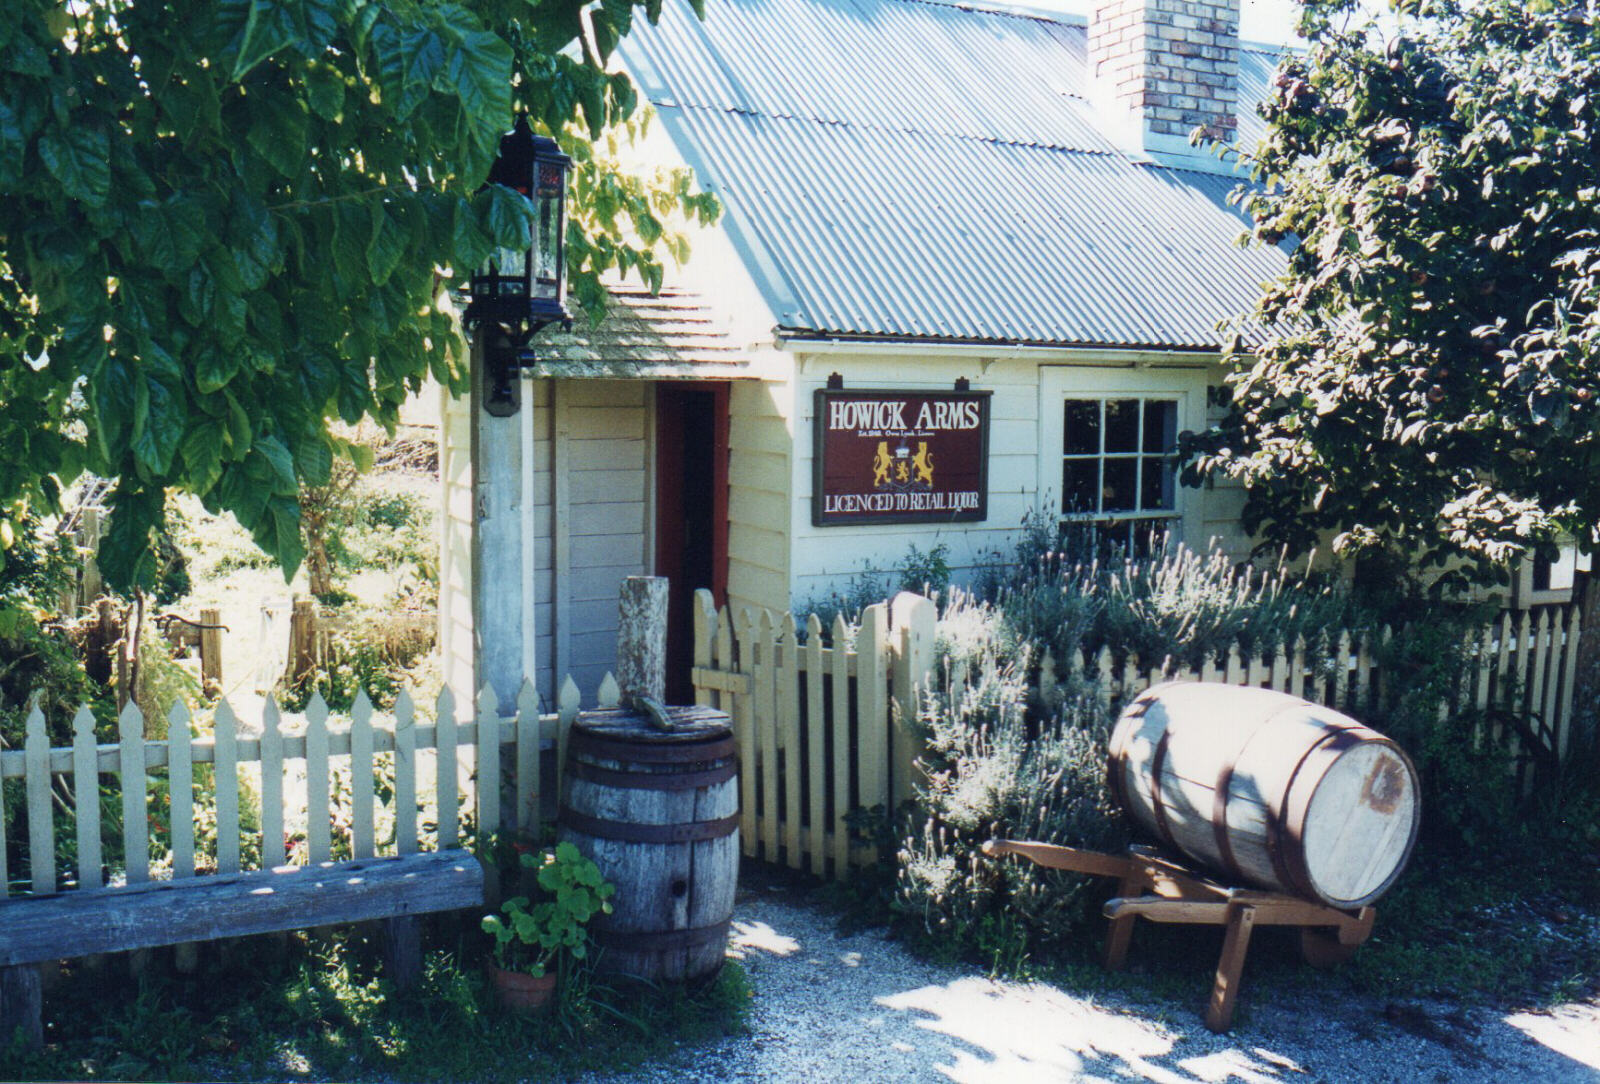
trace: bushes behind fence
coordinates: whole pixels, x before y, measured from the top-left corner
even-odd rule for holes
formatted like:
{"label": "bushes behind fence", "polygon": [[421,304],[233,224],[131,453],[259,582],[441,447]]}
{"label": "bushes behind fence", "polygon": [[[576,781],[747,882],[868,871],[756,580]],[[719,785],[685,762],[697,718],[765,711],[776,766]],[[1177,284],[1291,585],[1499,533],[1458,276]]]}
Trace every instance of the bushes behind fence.
{"label": "bushes behind fence", "polygon": [[[991,835],[1115,851],[1128,840],[1128,827],[1114,808],[1106,787],[1106,740],[1120,704],[1110,703],[1092,664],[1075,674],[1065,660],[1107,650],[1119,661],[1136,657],[1141,667],[1198,667],[1227,657],[1230,647],[1265,660],[1302,644],[1314,669],[1348,665],[1336,636],[1347,629],[1354,644],[1366,636],[1382,693],[1364,705],[1339,705],[1398,741],[1415,759],[1423,787],[1423,855],[1521,847],[1538,832],[1578,831],[1565,812],[1592,808],[1592,787],[1569,776],[1524,796],[1511,753],[1517,729],[1502,711],[1480,712],[1466,693],[1478,662],[1471,652],[1495,609],[1420,596],[1406,584],[1391,583],[1373,592],[1278,565],[1265,570],[1236,565],[1226,556],[1165,544],[1146,557],[1107,562],[1073,551],[1070,538],[1049,545],[1035,523],[1026,532],[1013,562],[977,585],[977,595],[950,591],[942,601],[936,644],[940,681],[923,699],[920,722],[928,740],[927,771],[913,809],[902,810],[896,906],[913,929],[941,944],[979,951],[989,963],[1002,963],[1086,932],[1100,898],[1083,879],[1018,862],[986,860],[977,847]],[[1064,684],[1040,687],[1038,670],[1049,653]]]}

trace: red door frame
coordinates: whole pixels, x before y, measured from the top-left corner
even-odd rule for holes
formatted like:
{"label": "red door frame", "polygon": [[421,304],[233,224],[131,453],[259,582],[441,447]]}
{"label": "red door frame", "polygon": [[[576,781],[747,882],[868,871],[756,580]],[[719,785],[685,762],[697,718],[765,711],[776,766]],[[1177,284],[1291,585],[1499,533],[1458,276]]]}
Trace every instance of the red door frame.
{"label": "red door frame", "polygon": [[660,530],[660,524],[681,521],[683,514],[682,490],[677,483],[683,474],[682,449],[683,441],[682,416],[675,401],[681,391],[711,391],[714,428],[712,456],[712,581],[710,585],[717,607],[726,604],[728,569],[728,492],[730,415],[729,411],[730,385],[724,381],[664,381],[656,383],[655,490],[655,571],[659,574],[682,567],[682,532]]}

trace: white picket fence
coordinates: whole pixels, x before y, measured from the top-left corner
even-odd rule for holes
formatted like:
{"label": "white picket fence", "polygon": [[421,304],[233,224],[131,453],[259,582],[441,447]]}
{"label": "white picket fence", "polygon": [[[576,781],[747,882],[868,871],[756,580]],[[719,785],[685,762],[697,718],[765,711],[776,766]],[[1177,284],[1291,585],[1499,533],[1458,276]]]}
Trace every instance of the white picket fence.
{"label": "white picket fence", "polygon": [[[492,690],[464,707],[448,690],[438,695],[434,722],[420,721],[408,693],[387,713],[361,699],[348,719],[333,719],[318,699],[301,718],[284,718],[269,697],[257,727],[244,728],[225,701],[201,721],[179,705],[167,718],[167,739],[149,739],[140,710],[130,704],[117,721],[118,742],[98,743],[89,710],[77,712],[70,746],[51,748],[42,710],[29,713],[24,748],[0,751],[0,781],[23,781],[29,881],[33,893],[107,885],[100,788],[119,787],[123,868],[109,870],[113,882],[237,872],[253,848],[272,866],[284,861],[286,817],[306,816],[301,860],[314,862],[458,847],[479,824],[535,832],[541,816],[540,778],[560,778],[566,735],[579,710],[579,690],[569,677],[561,688],[555,713],[540,714],[532,687],[524,684],[513,715],[502,717]],[[809,619],[803,638],[790,615],[718,611],[704,590],[696,595],[693,683],[697,702],[729,712],[741,752],[741,829],[744,853],[822,876],[848,877],[851,867],[873,859],[870,847],[853,845],[846,818],[856,809],[895,805],[912,796],[920,744],[904,720],[914,715],[916,693],[933,668],[936,615],[931,601],[908,593],[866,610],[856,628]],[[1534,744],[1564,756],[1571,742],[1579,615],[1574,607],[1508,612],[1466,645],[1477,661],[1445,709],[1494,706],[1523,721]],[[1302,643],[1263,663],[1234,646],[1223,661],[1194,669],[1116,660],[1104,650],[1094,659],[1045,660],[1038,678],[1041,697],[1072,676],[1091,679],[1111,707],[1164,679],[1202,680],[1281,689],[1362,717],[1387,694],[1373,643],[1339,632],[1330,651],[1312,652]],[[74,832],[76,869],[56,870],[56,831]],[[617,682],[608,675],[599,692],[601,707],[619,702]],[[0,898],[14,887],[0,846]],[[210,848],[197,847],[196,826],[215,825]],[[240,815],[251,790],[260,798],[255,818]],[[196,768],[212,768],[214,787],[197,787]]]}
{"label": "white picket fence", "polygon": [[[847,878],[851,867],[872,860],[871,848],[852,845],[846,818],[852,810],[882,805],[889,810],[912,795],[920,745],[903,720],[914,716],[916,690],[933,667],[934,607],[928,600],[908,594],[865,610],[856,629],[837,619],[828,631],[812,616],[802,636],[790,614],[717,611],[708,592],[697,594],[693,680],[698,701],[730,713],[741,753],[741,835],[745,854],[824,876]],[[1321,651],[1311,651],[1303,641],[1263,662],[1234,644],[1223,660],[1195,668],[1115,658],[1108,649],[1091,658],[1044,659],[1037,678],[1039,695],[1047,702],[1055,688],[1081,678],[1093,682],[1108,708],[1119,706],[1153,684],[1168,680],[1205,681],[1279,689],[1366,719],[1392,692],[1378,663],[1378,644],[1364,636],[1338,631]],[[1506,613],[1464,645],[1475,661],[1463,686],[1452,691],[1442,713],[1469,707],[1503,709],[1503,718],[1521,720],[1537,745],[1564,757],[1571,742],[1577,647],[1581,630],[1577,607],[1548,607]],[[1529,752],[1513,734],[1514,768]],[[1406,630],[1384,629],[1378,638],[1409,635]]]}
{"label": "white picket fence", "polygon": [[[131,702],[118,717],[116,743],[97,742],[93,713],[82,707],[73,720],[73,744],[52,749],[38,703],[28,712],[24,749],[0,751],[0,779],[24,781],[28,875],[32,893],[106,887],[101,788],[115,783],[120,790],[122,868],[111,871],[113,883],[146,883],[154,874],[182,879],[203,872],[234,873],[251,866],[242,855],[254,848],[268,867],[286,862],[285,814],[306,818],[300,860],[316,864],[338,857],[362,858],[461,847],[468,831],[483,825],[537,832],[540,821],[541,757],[553,757],[558,780],[567,732],[579,709],[579,690],[569,677],[559,693],[557,713],[540,714],[533,688],[524,682],[514,715],[502,718],[494,692],[486,687],[464,713],[448,688],[437,696],[434,722],[419,721],[412,696],[402,691],[392,712],[376,712],[363,694],[347,719],[333,719],[320,697],[314,697],[303,717],[284,717],[270,697],[263,703],[259,728],[244,728],[227,701],[220,702],[201,727],[181,703],[170,711],[166,739],[147,739],[144,715]],[[56,870],[56,830],[66,823],[75,834],[76,870]],[[601,707],[618,702],[618,685],[608,674],[599,691]],[[215,825],[211,848],[196,849],[198,824]],[[14,889],[0,845],[0,899]],[[196,766],[211,765],[213,786],[197,786]],[[252,789],[259,800],[251,818],[240,815]],[[152,824],[168,823],[152,848]],[[393,829],[380,839],[379,823]],[[503,760],[512,768],[502,779]]]}

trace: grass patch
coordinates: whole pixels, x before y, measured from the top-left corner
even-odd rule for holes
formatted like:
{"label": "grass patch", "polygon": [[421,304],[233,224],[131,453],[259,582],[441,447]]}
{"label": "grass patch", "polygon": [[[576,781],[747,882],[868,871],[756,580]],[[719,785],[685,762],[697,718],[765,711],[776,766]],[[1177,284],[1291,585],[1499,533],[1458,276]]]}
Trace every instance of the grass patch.
{"label": "grass patch", "polygon": [[398,996],[384,977],[375,946],[356,930],[292,935],[286,945],[262,937],[204,949],[204,965],[195,975],[176,975],[165,952],[136,979],[118,956],[97,969],[79,965],[45,996],[46,1048],[29,1056],[12,1047],[0,1060],[0,1079],[247,1080],[562,1080],[587,1071],[626,1069],[729,1034],[742,1034],[751,991],[742,968],[730,961],[713,982],[698,991],[580,976],[563,987],[560,1003],[549,1015],[526,1017],[499,1011],[481,975],[482,939],[466,922],[445,919],[430,926],[423,981],[415,992]]}

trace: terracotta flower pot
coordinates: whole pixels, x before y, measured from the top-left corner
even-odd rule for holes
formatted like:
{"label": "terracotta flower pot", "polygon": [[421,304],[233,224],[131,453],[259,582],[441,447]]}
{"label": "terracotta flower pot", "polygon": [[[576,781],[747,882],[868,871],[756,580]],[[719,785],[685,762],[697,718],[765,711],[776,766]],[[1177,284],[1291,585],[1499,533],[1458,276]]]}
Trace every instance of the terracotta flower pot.
{"label": "terracotta flower pot", "polygon": [[555,989],[557,975],[552,971],[538,978],[522,972],[505,970],[491,963],[486,963],[485,971],[502,1007],[517,1012],[532,1012],[542,1010],[548,1006]]}

